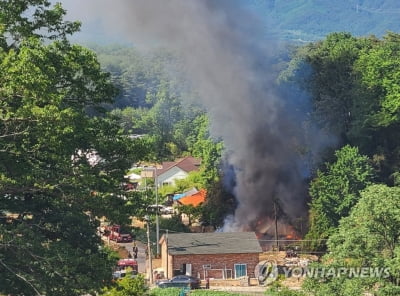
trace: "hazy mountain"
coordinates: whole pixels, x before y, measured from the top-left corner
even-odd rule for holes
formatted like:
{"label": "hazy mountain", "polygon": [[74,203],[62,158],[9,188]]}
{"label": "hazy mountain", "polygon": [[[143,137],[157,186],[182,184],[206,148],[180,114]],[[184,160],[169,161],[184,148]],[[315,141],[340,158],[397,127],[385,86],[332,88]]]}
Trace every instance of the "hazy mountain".
{"label": "hazy mountain", "polygon": [[332,32],[338,32],[345,31],[357,36],[374,34],[379,37],[383,35],[388,31],[400,32],[400,1],[396,0],[298,0],[250,0],[252,6],[275,27],[276,25],[276,31],[285,39],[305,40],[307,41],[320,39]]}
{"label": "hazy mountain", "polygon": [[[231,5],[240,5],[253,9],[265,22],[268,34],[272,34],[280,38],[301,41],[311,41],[322,39],[331,32],[349,32],[356,36],[375,35],[380,37],[388,31],[400,32],[400,0],[394,0],[229,0],[225,1],[227,8]],[[61,0],[62,5],[67,9],[69,19],[77,19],[83,22],[82,32],[75,36],[75,41],[83,42],[108,43],[125,43],[124,36],[125,32],[118,32],[105,22],[108,13],[113,14],[114,10],[107,8],[103,9],[103,14],[99,14],[105,2],[98,2],[91,0],[82,1],[78,0]],[[225,0],[210,0],[216,1],[220,3]],[[243,20],[245,26],[247,20]]]}

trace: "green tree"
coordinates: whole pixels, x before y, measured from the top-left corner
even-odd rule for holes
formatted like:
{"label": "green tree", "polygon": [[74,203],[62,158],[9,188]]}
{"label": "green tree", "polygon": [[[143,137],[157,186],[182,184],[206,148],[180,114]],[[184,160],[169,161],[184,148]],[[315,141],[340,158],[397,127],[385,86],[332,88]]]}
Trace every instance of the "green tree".
{"label": "green tree", "polygon": [[383,270],[380,275],[376,274],[370,277],[353,277],[345,276],[321,279],[317,278],[308,279],[305,284],[305,288],[317,296],[333,295],[363,295],[367,292],[372,292],[376,295],[397,295],[400,291],[398,284],[400,279],[399,264],[400,246],[399,242],[400,234],[400,188],[383,185],[371,185],[361,192],[361,198],[352,210],[349,216],[342,219],[338,229],[329,239],[328,244],[329,253],[323,258],[323,267],[328,268],[332,267],[339,268],[370,268]]}
{"label": "green tree", "polygon": [[[389,32],[381,41],[371,48],[366,48],[362,53],[356,64],[356,70],[359,74],[362,85],[375,96],[375,101],[370,110],[375,112],[372,114],[368,114],[370,118],[368,121],[373,126],[377,126],[386,127],[392,124],[398,123],[400,119],[400,102],[398,78],[400,74],[398,69],[399,63],[400,35],[398,34]],[[374,106],[379,109],[374,110]]]}
{"label": "green tree", "polygon": [[324,242],[338,225],[340,219],[348,215],[351,209],[357,202],[359,198],[359,192],[367,186],[371,184],[374,177],[374,172],[367,157],[360,155],[356,147],[345,146],[335,153],[336,161],[331,164],[327,163],[325,172],[319,171],[311,183],[310,188],[310,195],[312,199],[310,206],[310,229],[305,238],[311,240],[310,245],[311,249],[319,249],[324,248]]}
{"label": "green tree", "polygon": [[217,181],[212,183],[209,188],[207,192],[207,197],[205,202],[202,207],[202,211],[201,220],[203,225],[209,225],[215,228],[221,227],[224,223],[225,217],[233,213],[236,206],[236,199],[231,193],[227,191],[223,183],[222,178]]}
{"label": "green tree", "polygon": [[51,2],[47,0],[8,0],[0,2],[0,18],[1,22],[0,31],[0,46],[3,50],[7,51],[12,48],[18,48],[21,42],[31,37],[35,37],[39,39],[48,39],[52,40],[59,39],[65,40],[67,36],[78,31],[80,27],[80,22],[74,22],[64,21],[63,18],[66,12],[59,3],[51,7]]}
{"label": "green tree", "polygon": [[275,296],[305,296],[306,294],[301,291],[292,290],[282,285],[281,283],[277,282],[273,282],[271,287],[269,287],[266,291],[266,295]]}
{"label": "green tree", "polygon": [[98,224],[95,218],[99,213],[105,213],[108,201],[124,199],[120,184],[126,169],[143,154],[142,142],[132,140],[124,134],[115,118],[102,112],[101,105],[110,101],[117,94],[108,74],[103,73],[94,53],[80,46],[70,44],[65,37],[79,28],[77,23],[64,22],[62,18],[65,12],[58,3],[54,8],[45,0],[9,1],[0,2],[0,95],[1,99],[0,124],[0,262],[0,294],[21,295],[80,295],[97,290],[111,279],[111,267],[116,261],[102,246],[101,241],[96,232]]}
{"label": "green tree", "polygon": [[[353,114],[353,104],[352,91],[355,83],[355,79],[353,73],[353,65],[358,58],[360,50],[364,47],[367,42],[363,39],[358,39],[352,36],[348,33],[332,33],[324,40],[299,48],[294,56],[290,65],[295,67],[290,68],[293,75],[298,75],[296,79],[309,91],[312,97],[313,113],[315,120],[331,132],[340,137],[347,143],[347,133],[351,126],[351,122]],[[300,70],[301,68],[311,67],[311,71]],[[311,73],[305,81],[304,77],[304,73]]]}
{"label": "green tree", "polygon": [[167,143],[172,142],[173,138],[173,129],[174,125],[181,117],[181,105],[179,100],[176,95],[172,93],[167,82],[163,82],[155,94],[149,93],[147,100],[151,101],[154,100],[154,107],[149,111],[148,115],[151,119],[153,135],[155,138],[155,151],[159,154],[156,155],[157,159],[162,159],[167,157],[171,154],[167,149]]}
{"label": "green tree", "polygon": [[400,35],[388,32],[379,42],[375,42],[372,47],[365,48],[361,53],[359,58],[355,64],[354,71],[358,82],[354,92],[354,109],[358,111],[355,120],[353,129],[351,132],[351,139],[370,155],[374,155],[381,180],[386,183],[393,183],[393,179],[392,174],[400,171],[400,160],[399,153],[400,149],[399,132],[398,126],[400,121],[400,103],[398,77],[400,76],[399,63]]}
{"label": "green tree", "polygon": [[311,93],[312,113],[312,118],[321,126],[338,137],[340,145],[350,144],[358,147],[362,153],[371,156],[377,169],[379,180],[388,184],[395,184],[395,174],[400,171],[400,148],[398,122],[399,117],[398,78],[398,56],[400,39],[398,34],[389,32],[380,40],[373,36],[356,38],[347,33],[331,33],[326,39],[303,46],[297,48],[287,68],[281,75],[282,79],[294,81]]}
{"label": "green tree", "polygon": [[209,186],[218,181],[220,174],[220,169],[221,157],[223,149],[223,145],[222,141],[218,141],[214,139],[210,136],[209,127],[209,120],[205,113],[196,118],[194,122],[196,127],[195,131],[192,135],[192,143],[190,146],[191,151],[194,156],[202,159],[202,172],[205,183]]}
{"label": "green tree", "polygon": [[[170,74],[173,70],[175,77],[179,75],[179,70],[177,69],[179,62],[176,55],[163,48],[158,48],[143,52],[132,46],[120,45],[107,45],[105,46],[95,45],[90,46],[98,55],[99,60],[106,71],[112,74],[113,81],[121,91],[113,104],[114,107],[123,108],[130,107],[135,109],[142,108],[150,109],[154,105],[154,101],[150,100],[146,100],[147,95],[157,93],[162,81],[170,81],[173,79]],[[175,83],[181,84],[181,80]],[[171,88],[177,89],[175,85]]]}
{"label": "green tree", "polygon": [[143,276],[139,274],[132,279],[129,272],[125,277],[117,281],[113,287],[107,288],[104,289],[101,295],[106,296],[142,296],[147,295],[148,288],[145,280]]}
{"label": "green tree", "polygon": [[179,205],[178,208],[178,212],[181,214],[186,214],[188,217],[188,225],[191,226],[194,221],[195,220],[199,218],[202,212],[202,208],[200,205],[195,207],[196,206],[190,205]]}
{"label": "green tree", "polygon": [[199,171],[195,171],[189,172],[188,176],[184,179],[175,180],[176,187],[176,192],[184,192],[189,190],[193,188],[202,189],[200,188],[205,188],[206,184],[206,180],[204,180],[203,176],[203,172],[204,171],[200,170]]}
{"label": "green tree", "polygon": [[[182,223],[180,215],[172,215],[172,217],[170,218],[160,218],[160,233],[166,233],[166,230],[173,233],[174,232],[190,232],[190,230],[187,226]],[[154,234],[154,241],[156,236]]]}

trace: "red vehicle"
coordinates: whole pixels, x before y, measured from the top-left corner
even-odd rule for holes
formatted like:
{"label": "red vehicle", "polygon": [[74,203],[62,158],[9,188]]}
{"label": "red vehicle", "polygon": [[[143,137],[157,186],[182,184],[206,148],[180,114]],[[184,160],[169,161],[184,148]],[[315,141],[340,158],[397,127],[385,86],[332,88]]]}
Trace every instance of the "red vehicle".
{"label": "red vehicle", "polygon": [[125,269],[129,267],[133,270],[132,271],[137,273],[138,271],[138,265],[137,260],[129,258],[127,259],[120,259],[117,264],[118,268],[121,269]]}
{"label": "red vehicle", "polygon": [[121,229],[120,225],[113,225],[111,226],[107,226],[105,229],[105,235],[111,240],[113,240],[117,242],[132,242],[133,238],[132,238],[131,234],[125,233],[121,233]]}
{"label": "red vehicle", "polygon": [[117,264],[117,266],[114,272],[113,273],[113,278],[115,279],[119,279],[125,277],[128,271],[126,270],[129,269],[131,270],[131,276],[134,277],[138,274],[138,264],[136,260],[134,259],[120,259]]}

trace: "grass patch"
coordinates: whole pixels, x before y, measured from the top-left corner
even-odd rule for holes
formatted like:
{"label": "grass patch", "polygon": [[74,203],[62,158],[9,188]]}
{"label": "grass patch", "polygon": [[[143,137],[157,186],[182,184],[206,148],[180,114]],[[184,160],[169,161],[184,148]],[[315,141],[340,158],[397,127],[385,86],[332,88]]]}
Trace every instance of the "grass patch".
{"label": "grass patch", "polygon": [[[191,290],[189,295],[192,296],[239,296],[243,296],[243,294],[231,293],[222,291],[202,290]],[[181,290],[183,289],[177,288],[166,288],[160,289],[162,288],[156,288],[152,290],[151,289],[150,295],[153,296],[175,296],[180,295]]]}

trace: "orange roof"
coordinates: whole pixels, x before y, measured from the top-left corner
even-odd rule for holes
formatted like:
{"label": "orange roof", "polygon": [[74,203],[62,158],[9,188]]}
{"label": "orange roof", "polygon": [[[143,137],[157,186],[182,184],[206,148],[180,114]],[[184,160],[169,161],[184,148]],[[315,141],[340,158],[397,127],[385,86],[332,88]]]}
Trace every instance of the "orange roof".
{"label": "orange roof", "polygon": [[194,194],[183,197],[180,200],[179,198],[179,203],[180,203],[184,205],[192,205],[196,207],[197,206],[204,202],[206,197],[207,192],[205,189],[201,189],[200,191]]}

